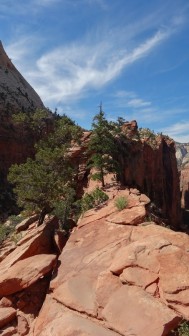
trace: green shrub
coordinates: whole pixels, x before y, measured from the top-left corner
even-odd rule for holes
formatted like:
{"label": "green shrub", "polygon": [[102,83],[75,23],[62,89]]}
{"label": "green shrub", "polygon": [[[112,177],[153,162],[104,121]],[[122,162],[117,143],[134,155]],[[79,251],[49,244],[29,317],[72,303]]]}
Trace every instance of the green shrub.
{"label": "green shrub", "polygon": [[11,231],[11,230],[10,226],[5,226],[4,224],[0,224],[0,245],[1,245],[3,241],[7,238]]}
{"label": "green shrub", "polygon": [[0,245],[2,244],[4,240],[10,236],[15,230],[15,226],[23,220],[23,216],[19,216],[13,215],[8,218],[9,224],[0,223]]}
{"label": "green shrub", "polygon": [[189,336],[189,325],[187,321],[185,321],[181,323],[178,328],[174,333],[173,335],[182,336]]}
{"label": "green shrub", "polygon": [[14,227],[22,221],[25,217],[22,215],[23,216],[19,215],[20,216],[14,215],[12,215],[8,217],[8,219],[10,222],[10,226],[13,227]]}
{"label": "green shrub", "polygon": [[128,201],[126,197],[125,196],[121,196],[117,198],[116,198],[114,203],[118,210],[120,211],[124,209],[128,206]]}
{"label": "green shrub", "polygon": [[98,206],[109,199],[108,195],[102,191],[98,186],[96,189],[95,189],[90,193],[86,193],[83,197],[81,201],[81,211],[84,212],[97,206]]}

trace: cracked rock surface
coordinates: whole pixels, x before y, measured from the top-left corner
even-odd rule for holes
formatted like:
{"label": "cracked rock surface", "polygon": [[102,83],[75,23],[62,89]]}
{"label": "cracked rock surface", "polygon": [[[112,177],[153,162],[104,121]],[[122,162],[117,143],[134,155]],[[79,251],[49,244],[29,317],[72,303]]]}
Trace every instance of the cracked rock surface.
{"label": "cracked rock surface", "polygon": [[[99,209],[90,210],[79,220],[77,228],[73,232],[61,254],[58,262],[59,266],[57,274],[50,284],[50,294],[47,296],[39,315],[36,319],[33,330],[31,335],[36,336],[50,335],[54,336],[61,335],[67,336],[84,335],[91,336],[108,335],[115,336],[119,335],[126,336],[167,336],[173,328],[177,326],[181,318],[189,319],[189,265],[189,254],[188,250],[189,238],[186,234],[172,231],[166,228],[159,226],[152,222],[145,222],[146,204],[150,201],[139,194],[133,194],[131,190],[116,190],[110,188],[108,192],[110,197],[108,202]],[[119,211],[115,208],[114,200],[121,195],[126,195],[128,200],[128,209]],[[127,210],[132,210],[132,223],[128,223],[128,214]],[[121,218],[121,220],[112,220],[115,218]]]}

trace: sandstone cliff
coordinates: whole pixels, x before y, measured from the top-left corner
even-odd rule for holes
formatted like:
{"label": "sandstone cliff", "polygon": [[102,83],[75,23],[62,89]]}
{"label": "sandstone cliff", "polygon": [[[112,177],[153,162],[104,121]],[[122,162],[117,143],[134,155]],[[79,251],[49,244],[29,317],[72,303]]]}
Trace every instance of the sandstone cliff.
{"label": "sandstone cliff", "polygon": [[[34,156],[34,145],[39,136],[35,131],[33,131],[29,125],[21,124],[15,124],[12,120],[12,114],[16,112],[32,113],[38,108],[45,108],[39,96],[19,72],[8,57],[0,41],[0,191],[1,197],[0,214],[8,212],[12,205],[11,202],[11,189],[7,186],[6,176],[9,168],[12,164],[24,162],[28,156]],[[48,132],[48,121],[44,125],[44,132],[42,133]]]}
{"label": "sandstone cliff", "polygon": [[7,55],[5,51],[0,40],[0,114],[2,119],[6,118],[6,114],[16,110],[23,111],[33,110],[37,108],[43,108],[44,106],[40,98],[34,90],[19,72],[13,64]]}
{"label": "sandstone cliff", "polygon": [[181,219],[180,202],[179,176],[175,154],[175,142],[163,136],[157,136],[152,142],[148,139],[141,139],[141,141],[131,141],[128,145],[128,155],[124,157],[125,167],[125,183],[128,185],[133,185],[135,186],[144,193],[148,195],[155,206],[154,209],[154,213],[166,220],[175,228],[179,228]]}
{"label": "sandstone cliff", "polygon": [[[17,232],[14,236],[14,242],[10,241],[5,243],[1,250],[0,275],[0,331],[2,336],[9,335],[22,336],[26,335],[35,336],[73,336],[77,335],[100,336],[126,336],[130,335],[143,336],[168,336],[171,330],[177,326],[182,318],[189,320],[189,308],[188,304],[189,296],[189,262],[188,249],[189,239],[186,234],[172,231],[147,220],[148,212],[149,198],[135,189],[121,188],[110,180],[105,191],[109,195],[109,200],[99,207],[88,211],[81,217],[76,228],[74,228],[67,243],[61,233],[57,229],[57,223],[55,219],[47,218],[45,223],[40,227],[36,227],[36,222],[25,221],[17,226]],[[121,196],[127,198],[128,203],[127,207],[119,212],[115,205],[115,200]],[[63,246],[62,253],[58,256]]]}
{"label": "sandstone cliff", "polygon": [[23,77],[15,67],[5,52],[0,41],[0,172],[5,174],[12,163],[19,163],[26,159],[30,154],[32,156],[35,136],[26,125],[16,125],[12,122],[11,117],[12,113],[18,111],[26,112],[33,111],[37,108],[45,108],[40,98],[34,90]]}
{"label": "sandstone cliff", "polygon": [[183,212],[183,221],[187,226],[189,219],[189,145],[188,143],[184,144],[177,143],[176,146],[176,155],[178,166],[180,173],[180,180],[181,200],[181,205]]}

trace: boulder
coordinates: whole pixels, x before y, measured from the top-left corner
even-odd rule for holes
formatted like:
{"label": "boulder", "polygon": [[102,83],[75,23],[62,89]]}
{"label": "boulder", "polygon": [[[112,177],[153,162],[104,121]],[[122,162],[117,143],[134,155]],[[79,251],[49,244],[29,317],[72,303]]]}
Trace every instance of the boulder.
{"label": "boulder", "polygon": [[13,327],[9,327],[2,331],[1,336],[14,336],[12,335],[16,336],[20,336],[17,334],[17,328],[16,328],[12,326]]}
{"label": "boulder", "polygon": [[34,328],[33,335],[38,336],[74,336],[78,335],[85,336],[121,336],[118,333],[108,329],[102,324],[98,324],[82,315],[79,315],[73,311],[67,309],[62,305],[57,302],[48,295],[42,309],[40,315],[36,321]]}
{"label": "boulder", "polygon": [[0,274],[0,296],[10,295],[30,286],[31,284],[35,283],[38,279],[42,277],[47,273],[51,271],[55,265],[56,259],[56,255],[49,255],[42,254],[36,255],[19,261],[7,270],[1,273]]}
{"label": "boulder", "polygon": [[10,322],[15,319],[16,315],[16,310],[14,308],[10,307],[5,307],[7,308],[0,308],[0,328],[4,327],[6,325]]}
{"label": "boulder", "polygon": [[21,223],[17,224],[16,228],[16,232],[18,232],[26,230],[29,226],[30,225],[37,221],[39,216],[39,215],[36,214],[31,217],[29,217],[23,220]]}
{"label": "boulder", "polygon": [[180,320],[179,316],[175,312],[171,310],[165,305],[147,293],[143,289],[133,286],[134,287],[124,285],[112,294],[111,293],[110,298],[102,313],[103,317],[108,323],[109,327],[116,331],[122,335],[149,336],[162,336],[167,335],[168,332],[176,326]]}
{"label": "boulder", "polygon": [[47,219],[44,224],[31,230],[27,232],[23,239],[19,242],[17,248],[6,257],[0,264],[0,271],[2,272],[7,270],[13,265],[20,260],[22,260],[31,256],[42,254],[48,254],[52,253],[54,248],[53,243],[54,230],[58,225],[57,220],[53,218],[51,219]]}

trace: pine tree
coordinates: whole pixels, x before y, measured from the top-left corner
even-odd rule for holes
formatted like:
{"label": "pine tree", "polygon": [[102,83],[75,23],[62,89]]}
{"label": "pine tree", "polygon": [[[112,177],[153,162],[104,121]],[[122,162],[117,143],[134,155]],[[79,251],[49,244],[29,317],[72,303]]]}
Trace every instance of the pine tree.
{"label": "pine tree", "polygon": [[95,180],[101,180],[103,188],[105,185],[104,176],[109,172],[118,172],[118,163],[116,159],[117,149],[115,138],[115,134],[116,126],[106,120],[104,112],[102,110],[102,105],[100,105],[100,110],[98,114],[94,117],[92,125],[92,134],[90,139],[88,148],[91,155],[88,166],[91,168],[94,168],[98,171],[91,176]]}
{"label": "pine tree", "polygon": [[27,210],[39,212],[40,214],[39,224],[42,223],[46,214],[52,212],[58,205],[60,208],[60,201],[65,211],[65,215],[66,217],[69,208],[69,204],[73,202],[74,194],[74,168],[71,162],[69,152],[73,141],[78,141],[81,136],[81,129],[66,117],[57,121],[56,129],[47,139],[40,141],[36,148],[35,160],[28,159],[26,163],[18,165],[13,165],[10,169],[8,179],[14,186],[14,190],[17,195],[17,202],[19,206]]}

